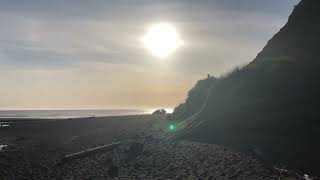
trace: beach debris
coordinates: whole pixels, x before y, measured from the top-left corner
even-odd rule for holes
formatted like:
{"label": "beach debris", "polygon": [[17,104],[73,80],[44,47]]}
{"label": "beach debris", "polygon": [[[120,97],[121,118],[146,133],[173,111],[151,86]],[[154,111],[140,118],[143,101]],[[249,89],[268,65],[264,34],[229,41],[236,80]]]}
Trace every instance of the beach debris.
{"label": "beach debris", "polygon": [[4,144],[0,144],[0,150],[1,156],[3,153],[14,152],[18,152],[19,151],[16,147],[9,145],[11,146]]}
{"label": "beach debris", "polygon": [[62,161],[61,163],[69,161],[75,159],[86,157],[90,155],[104,152],[109,151],[113,149],[119,145],[121,144],[121,142],[117,142],[115,143],[109,144],[101,146],[100,146],[82,151],[71,154],[70,154],[63,156]]}
{"label": "beach debris", "polygon": [[0,128],[9,127],[10,125],[11,124],[3,123],[5,122],[0,122]]}
{"label": "beach debris", "polygon": [[118,167],[114,165],[113,165],[108,169],[108,173],[109,177],[114,178],[119,176],[119,167]]}
{"label": "beach debris", "polygon": [[275,170],[279,172],[279,178],[278,178],[279,180],[292,178],[293,179],[310,180],[320,179],[317,177],[310,177],[309,175],[305,174],[302,175],[298,173],[291,170],[284,169],[286,168],[284,167],[280,168],[276,167],[274,167]]}
{"label": "beach debris", "polygon": [[0,151],[1,151],[8,147],[8,145],[6,145],[0,144]]}
{"label": "beach debris", "polygon": [[308,176],[310,175],[304,174],[304,178],[307,180],[313,180]]}

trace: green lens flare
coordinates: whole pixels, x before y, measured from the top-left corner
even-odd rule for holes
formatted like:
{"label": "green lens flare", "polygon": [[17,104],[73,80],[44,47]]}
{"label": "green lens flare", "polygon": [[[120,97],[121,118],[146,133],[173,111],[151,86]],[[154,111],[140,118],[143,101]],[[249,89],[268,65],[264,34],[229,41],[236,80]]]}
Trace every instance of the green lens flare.
{"label": "green lens flare", "polygon": [[174,124],[170,124],[169,127],[170,130],[174,130],[175,129],[175,125]]}

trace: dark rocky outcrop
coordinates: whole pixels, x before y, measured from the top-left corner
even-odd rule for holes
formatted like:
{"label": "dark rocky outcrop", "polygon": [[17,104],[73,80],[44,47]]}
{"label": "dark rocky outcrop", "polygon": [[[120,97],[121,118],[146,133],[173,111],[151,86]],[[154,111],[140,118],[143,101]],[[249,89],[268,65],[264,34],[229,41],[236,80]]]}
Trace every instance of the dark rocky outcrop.
{"label": "dark rocky outcrop", "polygon": [[292,168],[301,170],[305,172],[320,173],[320,168],[318,164],[320,160],[320,145],[317,141],[320,137],[320,92],[320,86],[319,82],[320,74],[320,1],[314,0],[302,0],[295,8],[287,23],[268,43],[252,62],[243,68],[237,69],[225,76],[216,80],[215,85],[211,92],[209,101],[205,109],[199,116],[199,120],[204,121],[201,125],[193,129],[182,138],[192,140],[226,145],[246,151],[257,149],[268,154],[268,159],[273,162],[282,162]]}
{"label": "dark rocky outcrop", "polygon": [[172,114],[174,118],[178,120],[182,120],[188,117],[189,117],[198,111],[201,107],[204,102],[205,98],[206,98],[207,92],[211,85],[213,85],[217,82],[217,78],[208,76],[210,77],[207,78],[202,80],[199,80],[193,88],[188,92],[188,96],[185,102],[181,104],[175,108],[173,114]]}
{"label": "dark rocky outcrop", "polygon": [[268,43],[253,62],[254,63],[268,59],[271,60],[279,59],[280,58],[284,60],[307,61],[316,61],[319,56],[319,44],[320,38],[319,34],[320,30],[320,23],[319,25],[320,16],[319,9],[320,5],[320,1],[312,0],[303,0],[296,6],[287,23]]}
{"label": "dark rocky outcrop", "polygon": [[163,109],[159,109],[155,111],[151,114],[154,115],[166,115],[166,111]]}

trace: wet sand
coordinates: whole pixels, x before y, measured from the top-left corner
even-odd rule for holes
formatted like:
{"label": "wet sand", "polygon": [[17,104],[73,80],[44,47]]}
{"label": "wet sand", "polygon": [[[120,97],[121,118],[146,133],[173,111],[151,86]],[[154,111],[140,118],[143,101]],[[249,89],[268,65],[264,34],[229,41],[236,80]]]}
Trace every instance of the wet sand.
{"label": "wet sand", "polygon": [[[169,142],[164,140],[166,123],[160,116],[140,115],[138,116],[120,116],[116,117],[88,118],[57,120],[14,120],[14,124],[0,129],[0,144],[7,145],[0,153],[0,179],[109,179],[113,178],[118,179],[277,179],[277,173],[268,168],[260,161],[252,156],[234,151],[227,148],[215,145],[181,141],[177,142]],[[139,141],[144,149],[132,150],[131,143],[124,143],[113,150],[74,160],[61,164],[61,160],[64,155],[107,144],[127,140]],[[0,120],[2,122],[7,120]]]}

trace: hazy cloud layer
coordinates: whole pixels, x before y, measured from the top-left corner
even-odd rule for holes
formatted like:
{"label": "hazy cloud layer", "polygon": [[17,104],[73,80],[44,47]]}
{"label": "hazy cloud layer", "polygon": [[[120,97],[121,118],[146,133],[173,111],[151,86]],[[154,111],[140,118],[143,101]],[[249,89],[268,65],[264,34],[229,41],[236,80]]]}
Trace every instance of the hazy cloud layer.
{"label": "hazy cloud layer", "polygon": [[[188,88],[198,79],[208,73],[220,75],[236,66],[249,62],[263,47],[271,36],[277,32],[284,23],[298,0],[244,0],[240,1],[232,0],[215,0],[185,1],[167,0],[160,1],[140,0],[120,0],[116,1],[86,0],[24,0],[0,0],[0,73],[4,87],[0,91],[11,91],[14,95],[10,98],[0,95],[1,107],[8,106],[12,107],[17,106],[23,102],[31,102],[37,94],[31,89],[40,81],[47,82],[48,89],[40,89],[44,94],[48,93],[50,88],[62,88],[72,92],[82,87],[83,73],[92,78],[90,87],[100,89],[102,81],[96,79],[103,77],[108,84],[103,87],[114,88],[126,87],[134,79],[141,81],[140,86],[132,90],[136,93],[123,92],[119,95],[113,96],[105,89],[105,96],[113,100],[103,105],[129,106],[134,105],[133,101],[127,101],[122,97],[132,98],[140,95],[145,92],[146,99],[141,101],[140,106],[165,105],[172,106],[182,100]],[[150,55],[140,40],[150,25],[160,22],[168,22],[176,27],[185,45],[163,62]],[[159,91],[155,89],[148,79],[158,77],[156,71],[161,71],[160,74],[166,73],[165,78],[158,81],[163,83],[170,82],[172,87],[161,88],[163,92],[171,92],[162,94],[163,101],[147,100],[156,94],[160,96]],[[53,104],[57,106],[68,93],[61,90]],[[72,102],[81,101],[78,106],[85,106],[84,95],[80,93]],[[73,87],[63,88],[66,84],[65,78],[75,78]],[[33,106],[41,106],[45,103],[50,105],[50,100],[44,95],[40,103]],[[18,92],[14,87],[27,88],[25,92]],[[5,76],[16,74],[15,78],[10,81]],[[52,80],[47,75],[49,71],[52,76],[61,78]],[[119,78],[119,72],[122,78],[118,83],[109,83]],[[22,100],[25,95],[31,97],[28,101]],[[59,71],[64,71],[64,76],[58,75]],[[148,88],[142,83],[149,84]],[[172,85],[179,84],[179,88]],[[183,77],[188,79],[182,81]]]}

